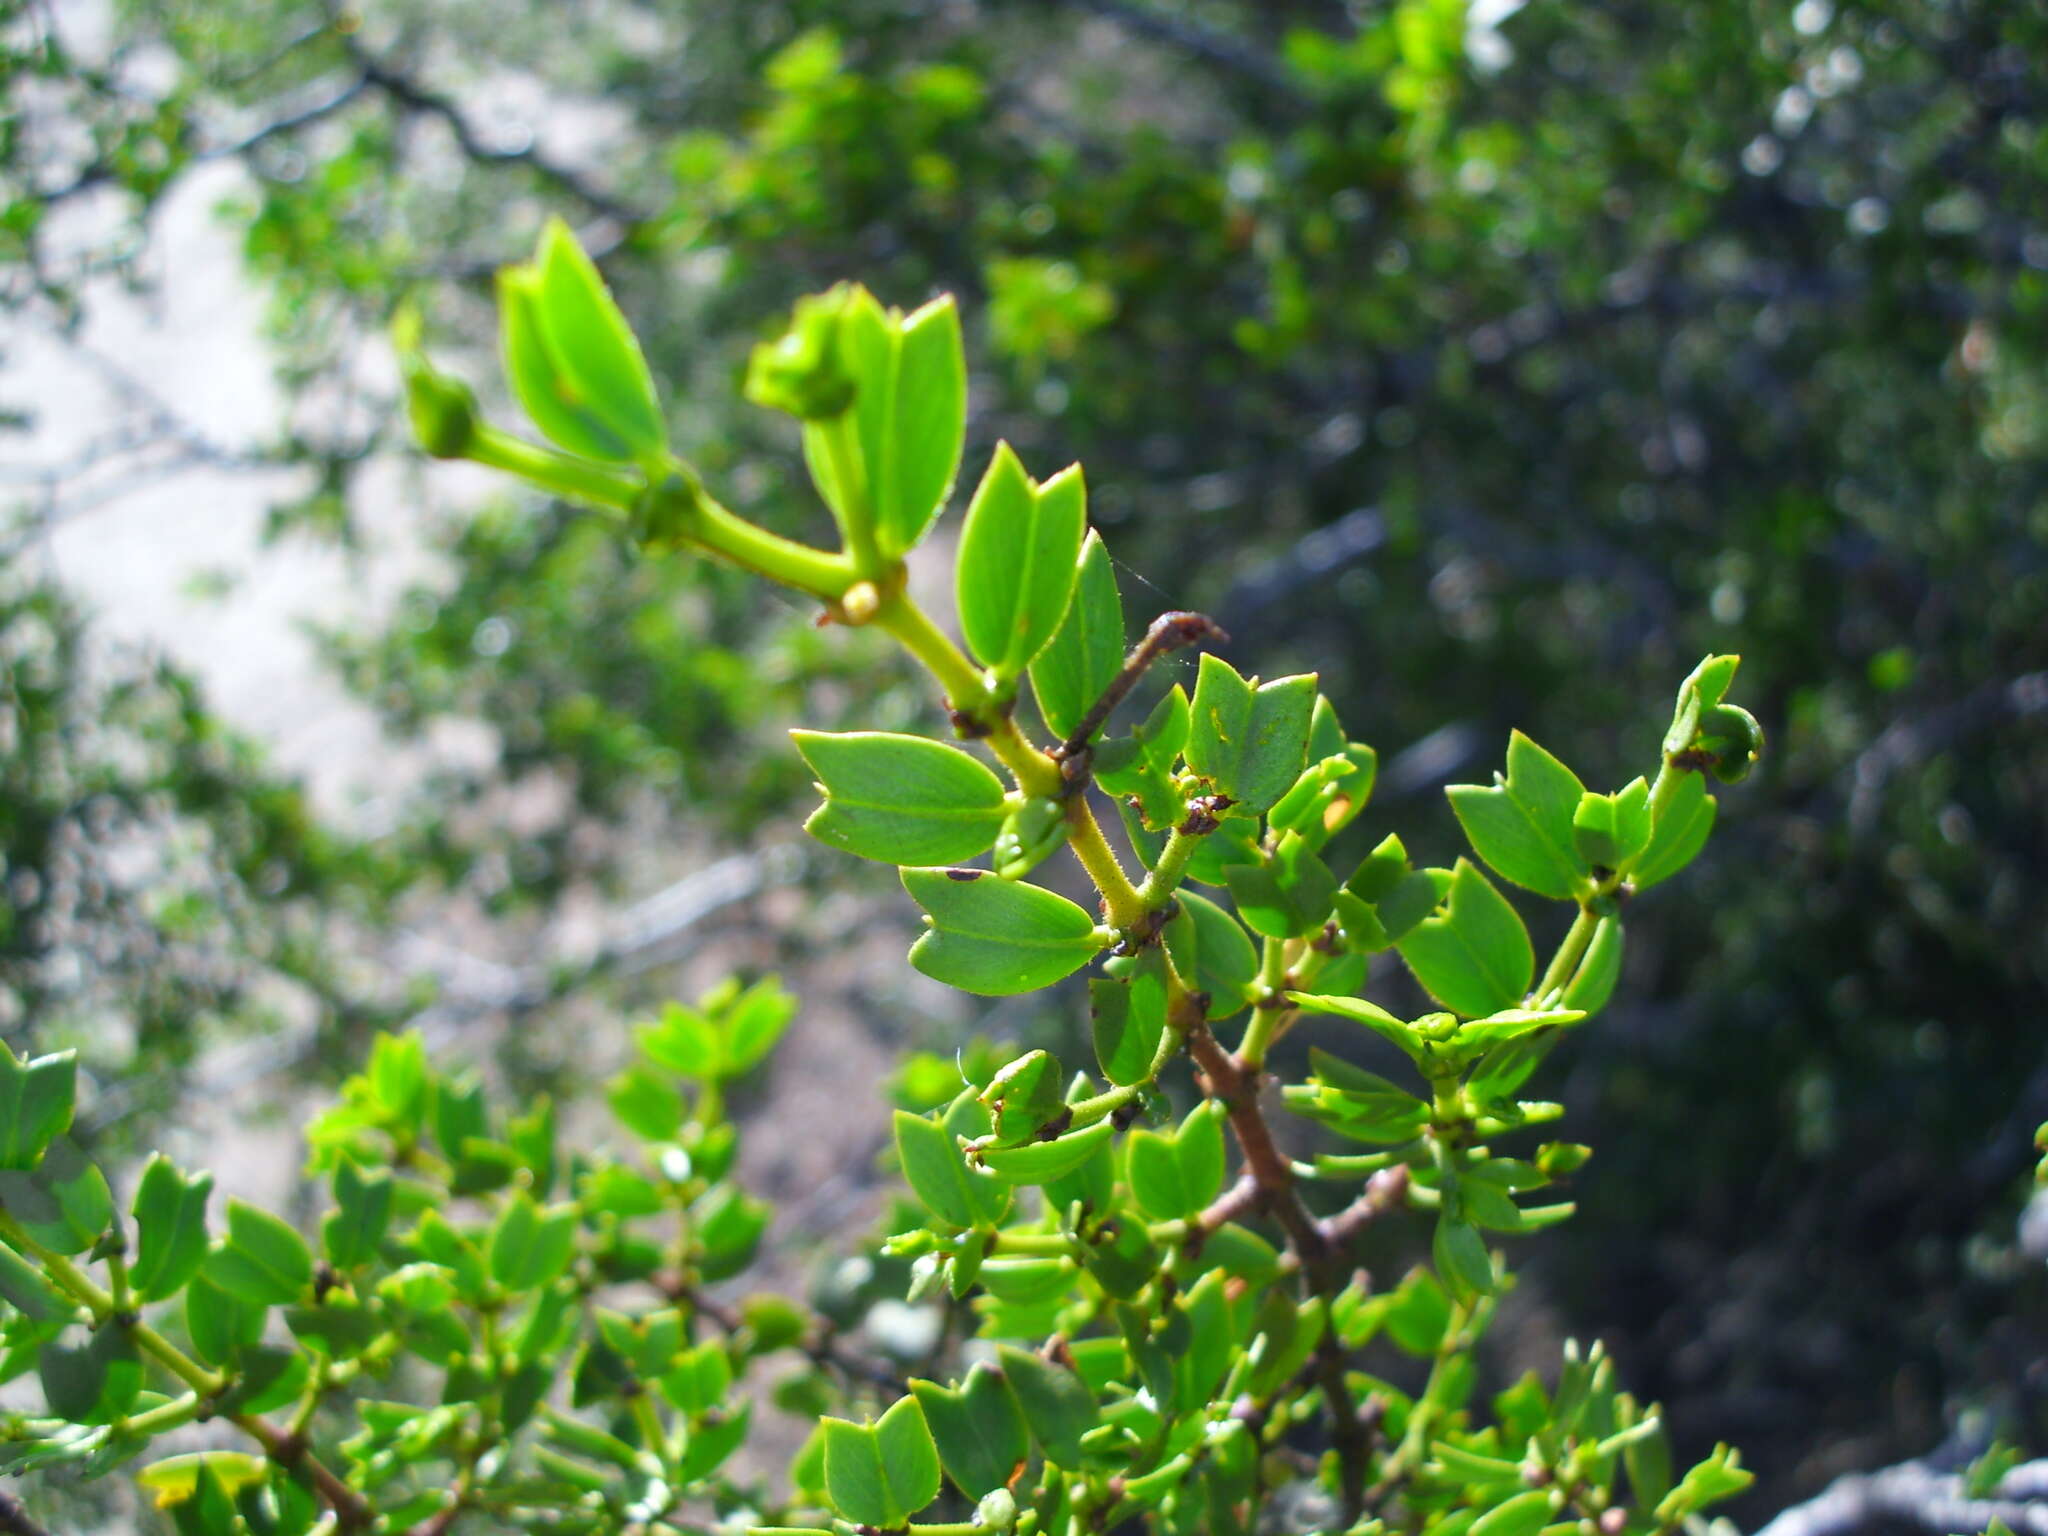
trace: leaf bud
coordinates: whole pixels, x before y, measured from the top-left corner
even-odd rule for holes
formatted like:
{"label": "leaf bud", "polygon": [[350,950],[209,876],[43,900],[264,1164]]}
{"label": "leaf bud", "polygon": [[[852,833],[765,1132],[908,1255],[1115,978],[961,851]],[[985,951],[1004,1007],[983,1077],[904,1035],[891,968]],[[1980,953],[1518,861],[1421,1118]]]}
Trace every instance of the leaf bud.
{"label": "leaf bud", "polygon": [[985,1532],[1007,1532],[1015,1525],[1018,1513],[1015,1497],[1008,1488],[999,1487],[983,1497],[976,1506],[975,1524]]}
{"label": "leaf bud", "polygon": [[745,397],[753,403],[785,412],[807,422],[830,420],[843,414],[854,401],[855,384],[840,358],[841,319],[853,289],[842,283],[826,294],[798,300],[788,331],[776,341],[758,344],[752,351],[744,386]]}
{"label": "leaf bud", "polygon": [[996,873],[1003,879],[1013,880],[1021,878],[1067,841],[1068,829],[1063,805],[1057,800],[1035,797],[1026,800],[1006,817],[994,843],[992,857]]}
{"label": "leaf bud", "polygon": [[468,455],[476,440],[481,413],[473,391],[462,381],[437,371],[416,353],[405,359],[405,388],[408,413],[416,440],[429,455],[443,459],[460,459]]}
{"label": "leaf bud", "polygon": [[1697,741],[1699,748],[1711,755],[1710,770],[1721,783],[1737,783],[1747,776],[1764,747],[1764,732],[1752,714],[1738,705],[1719,704],[1700,712]]}

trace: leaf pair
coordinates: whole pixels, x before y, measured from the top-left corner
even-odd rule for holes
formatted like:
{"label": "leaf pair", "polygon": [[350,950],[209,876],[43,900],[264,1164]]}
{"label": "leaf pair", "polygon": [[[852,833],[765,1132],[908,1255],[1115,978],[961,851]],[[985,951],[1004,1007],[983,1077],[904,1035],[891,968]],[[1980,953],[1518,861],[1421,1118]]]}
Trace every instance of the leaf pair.
{"label": "leaf pair", "polygon": [[637,341],[594,265],[559,218],[547,221],[533,263],[504,268],[498,280],[504,362],[514,391],[531,420],[546,436],[568,452],[597,461],[655,463],[667,452],[666,427],[653,381]]}

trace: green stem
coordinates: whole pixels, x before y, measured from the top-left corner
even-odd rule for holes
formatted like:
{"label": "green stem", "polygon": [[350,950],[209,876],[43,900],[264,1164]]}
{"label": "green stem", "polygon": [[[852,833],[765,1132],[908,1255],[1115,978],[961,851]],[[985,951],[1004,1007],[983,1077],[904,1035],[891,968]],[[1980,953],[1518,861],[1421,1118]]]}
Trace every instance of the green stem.
{"label": "green stem", "polygon": [[1590,943],[1599,920],[1589,907],[1581,906],[1577,916],[1551,960],[1534,992],[1534,999],[1539,1003],[1561,991],[1574,974]]}
{"label": "green stem", "polygon": [[849,409],[834,419],[816,424],[830,473],[846,505],[839,524],[854,570],[868,579],[877,578],[883,567],[875,539],[872,498],[866,475],[865,459],[857,439],[857,413]]}
{"label": "green stem", "polygon": [[1084,792],[1074,794],[1066,803],[1066,812],[1071,831],[1068,841],[1102,896],[1109,925],[1122,930],[1136,929],[1144,923],[1152,908],[1131,883],[1103,833]]}
{"label": "green stem", "polygon": [[532,444],[494,428],[480,425],[466,455],[475,462],[507,472],[561,496],[612,511],[628,512],[645,488],[641,478]]}
{"label": "green stem", "polygon": [[630,1398],[630,1412],[646,1443],[645,1449],[665,1472],[669,1469],[671,1461],[667,1439],[651,1396],[644,1386]]}
{"label": "green stem", "polygon": [[1657,825],[1689,773],[1695,770],[1678,767],[1667,757],[1662,763],[1649,795],[1649,808],[1652,828]]}
{"label": "green stem", "polygon": [[992,708],[983,676],[954,642],[935,626],[919,605],[900,590],[883,600],[871,621],[898,641],[937,681],[950,708],[977,730],[1026,795],[1044,798],[1056,797],[1065,785],[1058,766],[1048,755],[1028,743],[1009,714]]}
{"label": "green stem", "polygon": [[1205,833],[1187,833],[1176,827],[1170,834],[1156,862],[1137,891],[1138,898],[1149,908],[1157,910],[1170,899],[1181,882],[1188,864],[1201,846]]}

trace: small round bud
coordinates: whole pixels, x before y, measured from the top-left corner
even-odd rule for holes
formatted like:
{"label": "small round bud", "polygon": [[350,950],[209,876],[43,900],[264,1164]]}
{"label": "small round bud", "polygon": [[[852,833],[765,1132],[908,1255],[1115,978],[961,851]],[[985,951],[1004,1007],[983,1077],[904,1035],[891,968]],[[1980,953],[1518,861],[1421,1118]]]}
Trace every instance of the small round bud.
{"label": "small round bud", "polygon": [[754,347],[743,390],[747,398],[756,404],[786,412],[804,421],[826,421],[842,415],[852,403],[856,385],[840,363],[840,323],[850,291],[843,284],[824,295],[802,299],[797,303],[789,330],[780,339]]}
{"label": "small round bud", "polygon": [[1723,783],[1739,782],[1747,776],[1764,747],[1764,732],[1752,714],[1738,706],[1721,704],[1701,712],[1696,740],[1699,748],[1711,755],[1710,772]]}
{"label": "small round bud", "polygon": [[473,392],[461,381],[442,374],[421,363],[408,368],[405,381],[408,412],[416,438],[427,453],[441,459],[458,459],[466,456],[475,442],[480,412]]}
{"label": "small round bud", "polygon": [[845,621],[851,625],[864,624],[873,618],[881,605],[880,592],[872,582],[862,581],[851,585],[841,599],[840,605]]}

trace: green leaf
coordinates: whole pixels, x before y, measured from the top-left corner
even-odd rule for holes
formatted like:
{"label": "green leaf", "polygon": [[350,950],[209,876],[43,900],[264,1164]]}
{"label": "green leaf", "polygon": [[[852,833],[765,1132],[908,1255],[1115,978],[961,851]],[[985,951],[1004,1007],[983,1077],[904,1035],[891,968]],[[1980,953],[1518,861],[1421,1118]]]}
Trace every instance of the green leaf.
{"label": "green leaf", "polygon": [[904,869],[901,878],[910,895],[927,912],[930,929],[910,950],[911,964],[925,975],[979,995],[1009,995],[1044,989],[1088,962],[1103,947],[1094,921],[1082,908],[1051,892],[1024,883],[1000,880],[985,870],[957,869]]}
{"label": "green leaf", "polygon": [[1222,1126],[1225,1111],[1217,1101],[1206,1100],[1196,1106],[1183,1121],[1175,1138],[1175,1154],[1184,1188],[1196,1212],[1220,1195],[1226,1170],[1226,1154]]}
{"label": "green leaf", "polygon": [[108,1423],[122,1416],[134,1405],[145,1375],[131,1330],[119,1325],[102,1325],[78,1343],[65,1342],[77,1332],[43,1342],[38,1352],[38,1367],[45,1396],[52,1413],[76,1423],[91,1425]]}
{"label": "green leaf", "polygon": [[719,1031],[701,1013],[672,1001],[664,1005],[658,1021],[638,1026],[633,1033],[640,1052],[651,1062],[690,1080],[718,1078],[724,1070],[724,1042]]}
{"label": "green leaf", "polygon": [[1206,651],[1201,658],[1184,755],[1190,768],[1208,780],[1240,810],[1262,814],[1290,788],[1304,768],[1316,694],[1314,673],[1284,678],[1255,687],[1220,658]]}
{"label": "green leaf", "polygon": [[1440,1276],[1457,1290],[1467,1294],[1491,1294],[1495,1284],[1490,1256],[1477,1228],[1441,1212],[1436,1224],[1432,1250],[1433,1261]]}
{"label": "green leaf", "polygon": [[337,1269],[345,1271],[370,1260],[375,1255],[389,1224],[394,1186],[388,1169],[364,1174],[345,1156],[336,1166],[332,1184],[338,1208],[322,1221],[322,1242],[328,1257]]}
{"label": "green leaf", "polygon": [[529,1291],[547,1284],[563,1273],[574,1255],[577,1211],[571,1204],[542,1209],[522,1190],[505,1203],[493,1228],[487,1256],[492,1279],[509,1291]]}
{"label": "green leaf", "polygon": [[1112,563],[1099,534],[1090,529],[1081,547],[1074,593],[1057,631],[1029,667],[1030,677],[1041,713],[1053,737],[1066,740],[1120,672],[1125,652],[1124,616]]}
{"label": "green leaf", "polygon": [[1607,916],[1600,919],[1576,973],[1564,991],[1562,1006],[1590,1015],[1600,1010],[1611,997],[1619,976],[1623,950],[1623,927],[1618,917]]}
{"label": "green leaf", "polygon": [[1319,930],[1330,917],[1339,887],[1334,875],[1298,833],[1288,833],[1270,860],[1259,864],[1231,865],[1224,872],[1234,902],[1246,925],[1267,938],[1303,937]]}
{"label": "green leaf", "polygon": [[76,1053],[69,1051],[24,1061],[0,1041],[0,1171],[27,1171],[33,1169],[52,1140],[70,1127],[75,1101]]}
{"label": "green leaf", "polygon": [[698,1266],[703,1278],[713,1281],[730,1277],[746,1267],[752,1260],[772,1212],[771,1206],[747,1195],[732,1183],[718,1184],[691,1206],[690,1220],[701,1249]]}
{"label": "green leaf", "polygon": [[632,448],[596,414],[563,375],[548,346],[542,317],[541,274],[531,265],[517,265],[500,270],[497,280],[501,349],[507,379],[523,410],[543,435],[568,452],[598,461],[617,462],[631,460]]}
{"label": "green leaf", "polygon": [[1396,946],[1420,982],[1442,1005],[1466,1016],[1480,1016],[1520,1004],[1534,980],[1534,950],[1525,926],[1506,899],[1469,861],[1460,859],[1448,878],[1444,906],[1409,932]]}
{"label": "green leaf", "polygon": [[798,999],[783,989],[778,979],[770,975],[751,985],[730,1007],[725,1020],[726,1044],[723,1076],[738,1076],[752,1069],[772,1050],[799,1011]]}
{"label": "green leaf", "polygon": [[829,1416],[820,1420],[824,1454],[825,1490],[839,1514],[850,1522],[886,1529],[904,1524],[908,1514],[892,1497],[874,1428]]}
{"label": "green leaf", "polygon": [[921,1202],[944,1221],[955,1227],[968,1228],[1000,1221],[1011,1199],[1008,1186],[970,1170],[951,1131],[928,1120],[898,1109],[895,1113],[895,1142],[906,1180]]}
{"label": "green leaf", "polygon": [[1014,1391],[1030,1429],[1050,1462],[1063,1469],[1078,1468],[1081,1458],[1081,1438],[1100,1421],[1096,1400],[1079,1375],[1066,1367],[1004,1343],[996,1348],[1001,1371]]}
{"label": "green leaf", "polygon": [[230,1200],[227,1205],[228,1234],[207,1258],[201,1271],[206,1278],[224,1291],[254,1306],[280,1305],[296,1301],[311,1284],[313,1272],[312,1254],[298,1233],[278,1217],[241,1201]]}
{"label": "green leaf", "polygon": [[1507,754],[1507,776],[1490,787],[1456,785],[1445,791],[1476,852],[1503,878],[1553,899],[1570,899],[1589,872],[1573,838],[1573,819],[1586,791],[1572,771],[1518,730],[1512,734]]}
{"label": "green leaf", "polygon": [[1198,990],[1209,995],[1208,1020],[1222,1022],[1249,1004],[1259,968],[1259,953],[1244,929],[1224,908],[1194,892],[1183,889],[1175,894],[1181,911],[1165,927],[1166,945],[1179,972]]}
{"label": "green leaf", "polygon": [[618,1120],[638,1136],[650,1141],[672,1141],[680,1131],[686,1110],[680,1091],[670,1083],[641,1066],[633,1066],[611,1080],[607,1087],[607,1101]]}
{"label": "green leaf", "polygon": [[104,1176],[67,1135],[48,1145],[33,1173],[0,1172],[0,1202],[37,1242],[62,1254],[77,1254],[92,1248],[113,1222],[113,1200]]}
{"label": "green leaf", "polygon": [[1105,1077],[1112,1083],[1124,1087],[1148,1081],[1165,1032],[1167,1017],[1165,966],[1158,946],[1149,946],[1135,957],[1127,975],[1091,979],[1089,983],[1092,1034],[1098,1062]]}
{"label": "green leaf", "polygon": [[1136,1129],[1126,1137],[1127,1172],[1132,1194],[1147,1214],[1159,1220],[1179,1219],[1192,1213],[1200,1207],[1191,1205],[1185,1193],[1172,1139],[1146,1129]]}
{"label": "green leaf", "polygon": [[1667,758],[1691,748],[1698,730],[1700,714],[1720,704],[1732,683],[1741,659],[1739,655],[1708,655],[1684,681],[1679,688],[1672,723],[1663,741],[1663,753]]}
{"label": "green leaf", "polygon": [[916,1514],[930,1504],[940,1493],[941,1467],[936,1445],[919,1400],[914,1395],[899,1399],[877,1420],[874,1430],[884,1476],[892,1501],[908,1515]]}
{"label": "green leaf", "polygon": [[557,371],[556,388],[565,406],[589,417],[625,447],[625,456],[645,461],[667,451],[666,427],[651,375],[637,341],[594,264],[562,220],[551,217],[542,233],[537,260],[539,272],[539,317],[545,345]]}
{"label": "green leaf", "polygon": [[1533,1536],[1551,1521],[1553,1496],[1548,1490],[1536,1489],[1519,1493],[1485,1512],[1470,1526],[1467,1536]]}
{"label": "green leaf", "polygon": [[1707,793],[1702,775],[1687,772],[1655,823],[1650,842],[1629,873],[1637,891],[1645,890],[1679,872],[1701,851],[1713,826],[1717,809],[1715,800]]}
{"label": "green leaf", "polygon": [[1611,796],[1587,791],[1574,814],[1572,831],[1576,851],[1588,865],[1611,871],[1627,867],[1648,845],[1652,830],[1647,784],[1640,776]]}
{"label": "green leaf", "polygon": [[885,558],[905,554],[919,543],[951,493],[962,455],[966,414],[966,370],[959,316],[952,296],[941,296],[901,320],[888,437],[890,449],[877,476],[871,466],[878,544]]}
{"label": "green leaf", "polygon": [[1328,996],[1292,991],[1286,994],[1290,1002],[1304,1011],[1339,1016],[1364,1025],[1399,1048],[1421,1067],[1428,1059],[1424,1037],[1415,1027],[1365,999]]}
{"label": "green leaf", "polygon": [[1085,494],[1079,466],[1072,466],[1041,485],[1033,482],[1007,443],[1000,443],[970,503],[955,564],[959,621],[971,652],[1001,681],[1019,676],[1060,629],[1078,578],[1078,560],[1085,531]]}
{"label": "green leaf", "polygon": [[136,1483],[155,1494],[158,1508],[184,1503],[195,1495],[202,1470],[209,1472],[230,1497],[248,1487],[259,1487],[267,1480],[269,1464],[264,1458],[236,1451],[213,1450],[185,1453],[160,1460],[136,1473]]}
{"label": "green leaf", "polygon": [[196,1353],[205,1361],[216,1366],[226,1364],[240,1347],[255,1343],[263,1331],[265,1306],[244,1300],[212,1282],[204,1265],[185,1288],[185,1315],[187,1331]]}
{"label": "green leaf", "polygon": [[975,1500],[1006,1484],[1030,1454],[1029,1434],[1021,1408],[1005,1376],[984,1362],[973,1367],[959,1388],[950,1389],[929,1381],[914,1379],[908,1384],[922,1408],[945,1472],[968,1499]]}
{"label": "green leaf", "polygon": [[1063,1122],[1065,1074],[1057,1058],[1042,1049],[1030,1051],[1001,1068],[977,1097],[989,1112],[994,1144],[1009,1146],[1036,1139],[1058,1118]]}
{"label": "green leaf", "polygon": [[1083,1165],[1097,1148],[1108,1140],[1114,1129],[1112,1122],[1105,1119],[1050,1140],[1027,1143],[1018,1147],[984,1149],[978,1155],[983,1166],[1008,1184],[1041,1185],[1055,1180]]}
{"label": "green leaf", "polygon": [[990,770],[962,751],[925,738],[878,732],[833,734],[800,730],[790,733],[827,799],[804,825],[822,843],[859,856],[900,865],[934,865],[960,862],[984,852],[993,843],[1005,817],[1003,785]]}
{"label": "green leaf", "polygon": [[132,1208],[138,1232],[137,1250],[130,1265],[130,1283],[145,1301],[161,1301],[182,1289],[204,1260],[207,1244],[206,1210],[213,1184],[213,1175],[203,1172],[188,1179],[168,1159],[159,1154],[153,1156],[140,1178]]}

